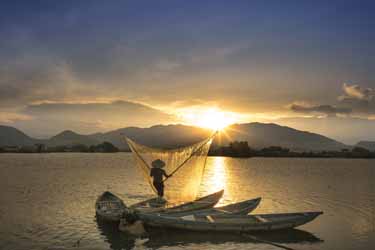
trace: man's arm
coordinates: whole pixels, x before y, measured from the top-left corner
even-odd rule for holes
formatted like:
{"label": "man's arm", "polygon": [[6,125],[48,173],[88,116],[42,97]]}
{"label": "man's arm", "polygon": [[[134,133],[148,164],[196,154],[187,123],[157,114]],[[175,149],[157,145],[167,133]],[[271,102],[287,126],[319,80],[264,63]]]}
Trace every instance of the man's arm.
{"label": "man's arm", "polygon": [[171,177],[171,175],[168,175],[163,169],[163,175],[167,178]]}

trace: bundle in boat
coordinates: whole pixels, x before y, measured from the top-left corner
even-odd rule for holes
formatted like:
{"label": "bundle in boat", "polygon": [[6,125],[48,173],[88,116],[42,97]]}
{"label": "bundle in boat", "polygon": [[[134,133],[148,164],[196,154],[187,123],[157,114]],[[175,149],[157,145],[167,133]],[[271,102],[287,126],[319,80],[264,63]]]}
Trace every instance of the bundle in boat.
{"label": "bundle in boat", "polygon": [[106,191],[98,197],[95,204],[96,214],[98,218],[108,221],[112,221],[115,222],[119,221],[122,215],[127,208],[124,202],[118,197],[112,193],[107,191]]}
{"label": "bundle in boat", "polygon": [[223,214],[219,215],[199,215],[181,216],[179,217],[162,214],[139,214],[139,219],[143,222],[145,226],[152,227],[172,229],[179,229],[195,231],[201,231],[205,232],[209,231],[220,232],[240,232],[238,233],[261,231],[271,231],[285,229],[289,229],[297,227],[307,223],[313,220],[318,216],[322,214],[322,212],[304,212],[302,213],[293,213],[271,214],[245,215],[227,215]]}

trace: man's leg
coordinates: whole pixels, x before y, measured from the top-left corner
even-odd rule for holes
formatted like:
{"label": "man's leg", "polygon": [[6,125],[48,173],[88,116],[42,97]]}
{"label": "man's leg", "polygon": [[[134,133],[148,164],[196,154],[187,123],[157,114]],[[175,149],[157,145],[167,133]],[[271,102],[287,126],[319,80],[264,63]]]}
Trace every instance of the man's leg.
{"label": "man's leg", "polygon": [[153,184],[156,190],[157,190],[158,196],[162,197],[163,195],[162,187],[162,183],[156,182],[153,183]]}
{"label": "man's leg", "polygon": [[164,185],[162,182],[160,185],[160,196],[163,197],[164,195]]}

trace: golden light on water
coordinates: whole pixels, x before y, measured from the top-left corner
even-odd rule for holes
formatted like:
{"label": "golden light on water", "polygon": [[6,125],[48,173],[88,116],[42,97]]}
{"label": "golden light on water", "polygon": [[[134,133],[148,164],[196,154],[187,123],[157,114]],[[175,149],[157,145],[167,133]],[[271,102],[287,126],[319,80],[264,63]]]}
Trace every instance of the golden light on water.
{"label": "golden light on water", "polygon": [[207,173],[204,180],[206,188],[205,192],[210,193],[212,193],[218,191],[222,189],[226,190],[227,175],[226,173],[225,162],[225,158],[223,157],[215,157],[210,159],[210,162],[206,169]]}

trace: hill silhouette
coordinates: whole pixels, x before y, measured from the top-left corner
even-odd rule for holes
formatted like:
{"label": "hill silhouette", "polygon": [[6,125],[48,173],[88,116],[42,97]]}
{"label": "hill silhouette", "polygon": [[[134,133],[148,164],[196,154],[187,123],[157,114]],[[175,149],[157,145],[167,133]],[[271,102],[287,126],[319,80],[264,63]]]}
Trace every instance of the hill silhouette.
{"label": "hill silhouette", "polygon": [[60,146],[75,145],[80,144],[88,146],[94,145],[100,143],[94,139],[89,137],[89,136],[78,134],[70,130],[66,130],[56,135],[45,141],[46,145],[51,147]]}
{"label": "hill silhouette", "polygon": [[295,151],[303,151],[310,150],[314,151],[329,150],[340,150],[344,148],[348,148],[348,146],[342,143],[319,134],[298,130],[292,128],[271,123],[268,124],[264,123],[246,123],[244,124],[235,124],[227,128],[225,133],[216,138],[215,144],[220,145],[227,145],[232,141],[247,141],[250,147],[259,149],[271,146],[279,146],[288,148]]}
{"label": "hill silhouette", "polygon": [[30,146],[40,141],[36,139],[31,138],[27,135],[21,131],[13,127],[0,125],[0,146]]}
{"label": "hill silhouette", "polygon": [[375,151],[375,141],[362,141],[358,142],[355,146],[360,147],[373,151]]}
{"label": "hill silhouette", "polygon": [[[210,130],[192,126],[178,125],[158,125],[147,128],[129,127],[115,130],[104,133],[98,133],[87,135],[78,134],[70,130],[66,130],[46,140],[40,140],[32,138],[17,129],[5,126],[0,126],[0,146],[23,146],[32,145],[36,143],[43,143],[48,147],[81,144],[88,146],[92,145],[96,145],[103,142],[109,142],[122,150],[129,150],[128,146],[124,139],[124,135],[142,144],[154,147],[168,148],[172,148],[189,145],[210,136],[213,132]],[[246,123],[244,124],[234,124],[227,128],[224,132],[220,132],[214,141],[213,147],[218,146],[227,145],[233,141],[247,141],[251,148],[259,149],[271,146],[279,146],[289,148],[296,151],[308,151],[339,150],[352,147],[319,134],[299,130],[275,124],[257,123]]]}

